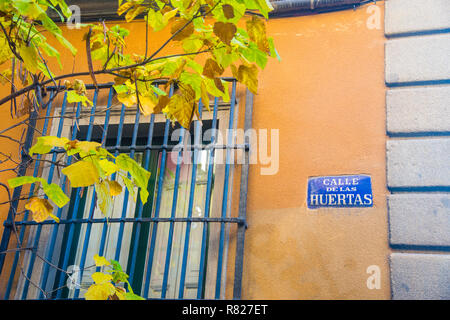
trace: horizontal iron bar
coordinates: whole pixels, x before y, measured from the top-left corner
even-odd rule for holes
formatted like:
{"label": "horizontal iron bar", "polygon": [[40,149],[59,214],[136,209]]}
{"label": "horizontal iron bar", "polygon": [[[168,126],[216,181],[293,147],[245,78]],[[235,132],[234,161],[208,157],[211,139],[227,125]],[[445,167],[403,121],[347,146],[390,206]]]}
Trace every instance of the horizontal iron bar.
{"label": "horizontal iron bar", "polygon": [[[146,145],[140,146],[110,146],[104,148],[109,151],[113,151],[126,152],[132,150],[139,152],[149,150],[166,150],[170,151],[191,150],[197,149],[198,150],[223,149],[242,149],[246,151],[250,151],[250,146],[247,142],[247,144],[236,144],[232,145],[214,144],[202,145],[198,146],[194,145],[183,146],[181,147],[178,145],[172,145],[144,146]],[[49,153],[64,153],[66,152],[63,148],[58,148],[50,151]]]}
{"label": "horizontal iron bar", "polygon": [[[239,218],[225,218],[203,217],[193,217],[189,218],[185,217],[172,218],[168,217],[157,217],[159,218],[151,217],[144,217],[140,218],[112,218],[82,219],[76,219],[62,220],[58,223],[53,220],[47,220],[42,222],[30,221],[19,221],[15,222],[14,226],[27,225],[37,225],[70,224],[102,223],[108,222],[109,223],[139,223],[162,222],[201,222],[222,223],[220,222],[229,223],[236,223],[240,225],[246,225],[245,219]],[[10,222],[5,222],[4,226],[8,228],[14,225]]]}
{"label": "horizontal iron bar", "polygon": [[117,146],[106,147],[107,151],[108,150],[123,152],[127,151],[132,149],[136,151],[157,150],[161,150],[165,149],[171,151],[192,150],[196,149],[199,150],[222,149],[243,149],[248,152],[249,148],[249,144],[222,145],[218,144],[214,144],[212,145],[202,145],[198,146],[194,145],[183,146],[181,147],[178,145],[171,145],[163,146],[165,145],[155,146],[123,146],[115,147]]}
{"label": "horizontal iron bar", "polygon": [[[116,83],[112,82],[108,82],[108,83],[99,84],[96,86],[93,84],[87,84],[85,85],[86,89],[90,90],[99,89],[104,89],[112,87]],[[62,86],[47,86],[46,89],[51,91],[62,90],[66,88],[63,84]],[[231,82],[236,81],[236,78],[232,77],[221,77],[220,79],[224,81]],[[164,84],[168,82],[168,80],[162,79],[161,80],[157,80],[153,81],[153,84]]]}

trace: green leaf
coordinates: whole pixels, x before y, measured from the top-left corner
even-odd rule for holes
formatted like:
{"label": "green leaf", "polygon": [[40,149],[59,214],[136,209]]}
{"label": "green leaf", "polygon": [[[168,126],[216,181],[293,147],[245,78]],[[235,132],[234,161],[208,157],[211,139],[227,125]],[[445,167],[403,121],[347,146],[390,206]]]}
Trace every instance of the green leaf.
{"label": "green leaf", "polygon": [[54,23],[52,19],[48,17],[45,13],[44,13],[39,16],[39,17],[45,29],[46,28],[58,41],[58,42],[71,51],[72,55],[76,56],[77,50],[65,37],[64,37],[60,28]]}
{"label": "green leaf", "polygon": [[129,194],[133,199],[135,202],[136,200],[136,196],[135,187],[133,183],[130,179],[123,175],[120,177],[122,178],[125,185],[127,189]]}
{"label": "green leaf", "polygon": [[87,104],[93,105],[93,102],[88,99],[85,95],[79,94],[74,90],[71,90],[67,91],[67,102],[72,103],[81,102],[83,106],[87,106]]}
{"label": "green leaf", "polygon": [[148,183],[150,176],[150,172],[141,167],[137,162],[125,154],[119,154],[116,158],[116,165],[118,165],[120,169],[124,170],[129,172],[137,186],[146,191],[141,191],[141,201],[145,204],[147,200],[148,192],[146,194]]}
{"label": "green leaf", "polygon": [[151,85],[150,88],[151,86],[152,91],[159,95],[166,96],[167,94],[167,93],[156,86]]}
{"label": "green leaf", "polygon": [[53,183],[49,184],[45,183],[44,185],[43,183],[43,190],[50,200],[51,200],[60,208],[67,204],[70,200],[58,185]]}
{"label": "green leaf", "polygon": [[233,51],[229,51],[228,48],[224,47],[219,47],[221,48],[214,49],[214,54],[218,63],[224,68],[226,68],[232,63],[240,57]]}
{"label": "green leaf", "polygon": [[15,188],[22,185],[27,184],[38,182],[44,184],[46,183],[45,179],[41,178],[34,177],[30,176],[20,176],[22,177],[18,177],[12,178],[7,181],[9,186],[12,188]]}
{"label": "green leaf", "polygon": [[128,93],[129,89],[128,91],[128,86],[123,84],[121,85],[115,85],[113,86],[116,92],[117,93],[119,94],[124,93]]}
{"label": "green leaf", "polygon": [[37,143],[30,148],[29,153],[32,157],[35,153],[40,154],[44,154],[49,153],[52,149],[53,147],[64,148],[65,148],[66,145],[70,140],[64,137],[61,138],[53,136],[41,136],[43,137],[38,137]]}
{"label": "green leaf", "polygon": [[273,38],[271,37],[268,38],[268,39],[270,54],[271,57],[275,57],[279,60],[277,61],[281,61],[281,57],[279,56],[278,52],[275,47]]}
{"label": "green leaf", "polygon": [[267,63],[268,59],[267,54],[260,50],[258,48],[254,43],[251,43],[248,47],[244,48],[240,48],[239,51],[242,55],[247,61],[248,62],[256,62],[257,65],[262,69],[264,69]]}
{"label": "green leaf", "polygon": [[119,262],[115,260],[112,260],[110,261],[113,268],[113,270],[122,271],[123,271],[123,270]]}
{"label": "green leaf", "polygon": [[15,188],[24,184],[37,183],[37,182],[41,183],[44,192],[48,197],[51,200],[60,208],[67,204],[70,200],[58,185],[53,183],[49,184],[47,182],[45,179],[39,177],[25,176],[20,177],[16,177],[8,180],[8,183],[11,188]]}

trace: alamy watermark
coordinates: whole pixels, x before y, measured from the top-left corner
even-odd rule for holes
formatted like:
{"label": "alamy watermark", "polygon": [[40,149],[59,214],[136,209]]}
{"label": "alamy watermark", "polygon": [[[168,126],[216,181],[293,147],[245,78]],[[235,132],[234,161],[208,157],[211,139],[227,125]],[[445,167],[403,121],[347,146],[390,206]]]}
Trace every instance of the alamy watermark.
{"label": "alamy watermark", "polygon": [[[174,163],[193,164],[194,160],[196,165],[204,163],[205,158],[200,156],[195,160],[191,153],[195,149],[209,150],[214,149],[214,164],[243,164],[247,161],[250,165],[260,165],[260,175],[274,175],[278,173],[280,156],[279,153],[279,129],[249,129],[244,131],[243,129],[228,129],[224,132],[217,129],[206,129],[196,144],[191,144],[192,139],[190,133],[183,129],[177,129],[172,132],[170,140],[173,142],[178,142],[173,148],[173,152],[170,153],[171,161]],[[247,148],[249,152],[248,157],[244,156]],[[180,135],[184,135],[182,140]],[[187,151],[181,152],[183,150]]]}
{"label": "alamy watermark", "polygon": [[68,278],[66,282],[66,286],[67,286],[69,290],[80,289],[81,287],[81,270],[79,266],[77,265],[70,265],[67,270]]}
{"label": "alamy watermark", "polygon": [[371,265],[366,269],[366,273],[371,275],[368,278],[366,283],[369,290],[380,289],[381,289],[381,271],[379,266],[375,265]]}
{"label": "alamy watermark", "polygon": [[72,5],[68,7],[70,11],[71,9],[72,14],[67,20],[66,24],[68,29],[80,29],[81,27],[81,10],[79,6],[75,5]]}
{"label": "alamy watermark", "polygon": [[369,30],[374,30],[372,29],[380,30],[381,28],[381,10],[379,6],[375,5],[371,5],[367,7],[366,12],[366,13],[370,15],[366,22],[366,25]]}

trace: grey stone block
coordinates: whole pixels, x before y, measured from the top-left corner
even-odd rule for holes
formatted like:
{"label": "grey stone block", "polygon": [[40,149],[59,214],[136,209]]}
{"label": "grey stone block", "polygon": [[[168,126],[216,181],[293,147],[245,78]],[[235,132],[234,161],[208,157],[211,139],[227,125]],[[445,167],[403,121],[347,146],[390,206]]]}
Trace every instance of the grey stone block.
{"label": "grey stone block", "polygon": [[390,255],[391,284],[392,298],[396,300],[425,300],[429,299],[450,300],[450,255],[444,254],[424,254],[402,253],[394,253]]}
{"label": "grey stone block", "polygon": [[387,117],[387,130],[389,134],[436,132],[450,132],[450,86],[436,86],[434,87],[412,88],[392,89],[387,91],[386,95]]}
{"label": "grey stone block", "polygon": [[437,138],[397,139],[391,139],[387,141],[387,183],[390,188],[429,187],[446,188],[450,187],[450,137]]}
{"label": "grey stone block", "polygon": [[397,245],[420,246],[450,247],[450,194],[396,194],[388,196],[389,227],[390,235],[390,245]]}
{"label": "grey stone block", "polygon": [[385,2],[385,32],[387,36],[392,35],[419,32],[441,30],[445,30],[450,28],[450,1],[446,0],[390,0]]}
{"label": "grey stone block", "polygon": [[450,65],[449,61],[450,53],[450,34],[440,34],[438,35],[430,35],[426,36],[410,37],[388,40],[385,47],[385,75],[386,83],[390,84],[414,82],[437,81],[440,82],[450,80]]}

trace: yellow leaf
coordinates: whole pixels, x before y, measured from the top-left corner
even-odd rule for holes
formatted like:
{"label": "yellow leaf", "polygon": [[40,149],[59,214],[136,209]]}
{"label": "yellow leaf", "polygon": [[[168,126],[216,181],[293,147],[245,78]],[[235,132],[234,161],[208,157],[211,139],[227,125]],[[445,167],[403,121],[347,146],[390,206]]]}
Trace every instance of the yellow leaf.
{"label": "yellow leaf", "polygon": [[0,36],[0,65],[9,60],[9,59],[13,57],[13,55],[9,47],[8,42],[6,38],[3,33]]}
{"label": "yellow leaf", "polygon": [[[10,69],[6,69],[0,73],[1,74],[0,79],[0,83],[4,85],[9,83],[9,81],[7,80],[11,79],[12,75],[12,70]],[[3,59],[4,57],[1,52],[1,47],[0,49],[0,65],[4,63],[6,61],[2,61],[5,59]]]}
{"label": "yellow leaf", "polygon": [[[176,33],[178,33],[173,37],[173,41],[174,40],[180,41],[190,36],[194,31],[194,26],[192,22],[188,24],[187,24],[189,20],[187,20],[183,18],[177,18],[171,27],[171,33],[172,35]],[[184,27],[184,29],[178,32],[177,31]]]}
{"label": "yellow leaf", "polygon": [[73,188],[90,186],[96,183],[99,179],[99,174],[97,169],[92,162],[85,160],[81,160],[61,170],[61,172],[67,176],[70,181],[71,185]]}
{"label": "yellow leaf", "polygon": [[194,103],[190,103],[182,96],[177,94],[177,95],[172,96],[169,103],[165,109],[167,110],[170,115],[174,116],[181,126],[187,129],[189,128],[190,124],[193,114]]}
{"label": "yellow leaf", "polygon": [[129,10],[125,16],[126,22],[130,22],[131,21],[137,16],[146,10],[146,7],[144,6],[136,6]]}
{"label": "yellow leaf", "polygon": [[210,111],[209,104],[210,104],[209,95],[206,86],[204,82],[202,82],[200,87],[201,91],[201,96],[202,104],[206,107],[208,111]]}
{"label": "yellow leaf", "polygon": [[156,105],[157,104],[156,101],[153,101],[157,98],[154,96],[145,96],[139,95],[139,100],[140,104],[139,106],[142,113],[146,116],[147,116],[153,113]]}
{"label": "yellow leaf", "polygon": [[234,18],[234,11],[233,6],[232,6],[229,4],[225,4],[221,6],[223,7],[222,8],[224,15],[227,19],[231,19]]}
{"label": "yellow leaf", "polygon": [[167,23],[169,20],[175,16],[179,9],[177,8],[175,8],[175,9],[164,13],[163,18],[164,16],[164,21]]}
{"label": "yellow leaf", "polygon": [[49,202],[47,199],[43,199],[34,197],[30,199],[30,201],[25,205],[25,209],[32,211],[33,215],[33,220],[39,223],[45,221],[49,216],[53,218],[55,221],[59,223],[59,218],[52,214],[53,208],[53,207]]}
{"label": "yellow leaf", "polygon": [[126,295],[125,297],[126,292],[124,288],[118,287],[114,288],[116,289],[115,293],[119,300],[126,300]]}
{"label": "yellow leaf", "polygon": [[237,72],[237,77],[238,81],[246,85],[251,92],[255,94],[257,94],[258,81],[257,77],[258,75],[258,68],[254,65],[247,66],[245,65],[240,65]]}
{"label": "yellow leaf", "polygon": [[220,40],[228,45],[230,45],[231,41],[233,38],[237,30],[236,26],[232,23],[228,23],[220,22],[221,21],[214,23],[213,31],[216,36],[219,37]]}
{"label": "yellow leaf", "polygon": [[223,84],[221,79],[219,78],[214,78],[214,83],[215,85],[221,92],[225,93],[225,88]]}
{"label": "yellow leaf", "polygon": [[101,144],[97,142],[87,141],[80,141],[82,142],[77,142],[76,147],[80,149],[83,152],[87,154],[91,153],[89,152],[91,151],[95,151],[99,146],[100,148]]}
{"label": "yellow leaf", "polygon": [[220,67],[216,61],[210,58],[208,58],[205,63],[202,74],[209,78],[213,79],[216,77],[221,75],[224,71],[224,70],[221,66]]}
{"label": "yellow leaf", "polygon": [[[135,202],[136,202],[137,197],[136,194],[135,186],[132,181],[125,176],[122,176],[122,180],[127,188],[130,196],[132,197]],[[145,189],[141,189],[141,191],[143,190]],[[142,195],[142,192],[141,193]]]}
{"label": "yellow leaf", "polygon": [[109,189],[110,193],[111,196],[115,196],[121,193],[122,191],[122,186],[116,181],[114,181],[106,180],[109,185]]}
{"label": "yellow leaf", "polygon": [[127,107],[131,107],[135,105],[137,103],[137,99],[135,93],[130,93],[132,94],[126,93],[121,93],[117,95],[118,100],[122,103]]}
{"label": "yellow leaf", "polygon": [[168,96],[161,96],[160,95],[159,100],[153,111],[155,112],[153,113],[160,113],[166,106],[169,103],[170,99]]}
{"label": "yellow leaf", "polygon": [[101,257],[97,254],[95,254],[93,258],[94,258],[95,265],[99,267],[103,266],[107,266],[111,264],[110,263],[105,257]]}
{"label": "yellow leaf", "polygon": [[100,284],[94,284],[90,286],[84,296],[86,300],[108,300],[111,296],[115,294],[115,288],[113,284],[109,283],[98,285]]}
{"label": "yellow leaf", "polygon": [[109,188],[109,184],[108,184],[104,181],[99,182],[101,183],[96,183],[95,185],[95,189],[97,196],[97,204],[102,213],[107,217],[112,207],[112,200]]}
{"label": "yellow leaf", "polygon": [[117,13],[120,16],[121,15],[133,6],[133,3],[131,2],[127,2],[123,4],[118,8]]}
{"label": "yellow leaf", "polygon": [[105,159],[101,159],[100,161],[99,159],[99,164],[105,175],[108,176],[118,171],[119,170],[118,166],[114,163]]}
{"label": "yellow leaf", "polygon": [[171,77],[172,78],[176,79],[180,77],[181,72],[183,71],[184,67],[185,66],[187,61],[184,59],[182,59],[178,66],[172,74]]}
{"label": "yellow leaf", "polygon": [[247,21],[246,23],[247,31],[251,40],[255,42],[260,50],[264,52],[268,52],[269,50],[269,43],[266,36],[266,27],[264,21],[260,18],[253,16],[252,19]]}
{"label": "yellow leaf", "polygon": [[79,153],[82,158],[85,157],[91,153],[91,151],[97,151],[98,148],[101,147],[101,144],[97,142],[87,141],[82,141],[74,140],[66,143],[65,147],[68,155],[73,155]]}
{"label": "yellow leaf", "polygon": [[35,73],[39,70],[37,52],[35,48],[30,44],[30,46],[23,45],[19,47],[19,53],[23,60],[26,67],[31,73]]}
{"label": "yellow leaf", "polygon": [[94,272],[96,273],[92,274],[92,279],[94,280],[95,284],[103,284],[107,283],[113,279],[112,275],[103,273],[101,272]]}
{"label": "yellow leaf", "polygon": [[222,85],[225,87],[225,91],[221,91],[216,85],[215,81],[212,79],[206,78],[204,82],[208,93],[215,97],[220,97],[222,98],[224,102],[228,102],[230,100],[229,93],[227,87],[228,87],[226,83],[222,81]]}

